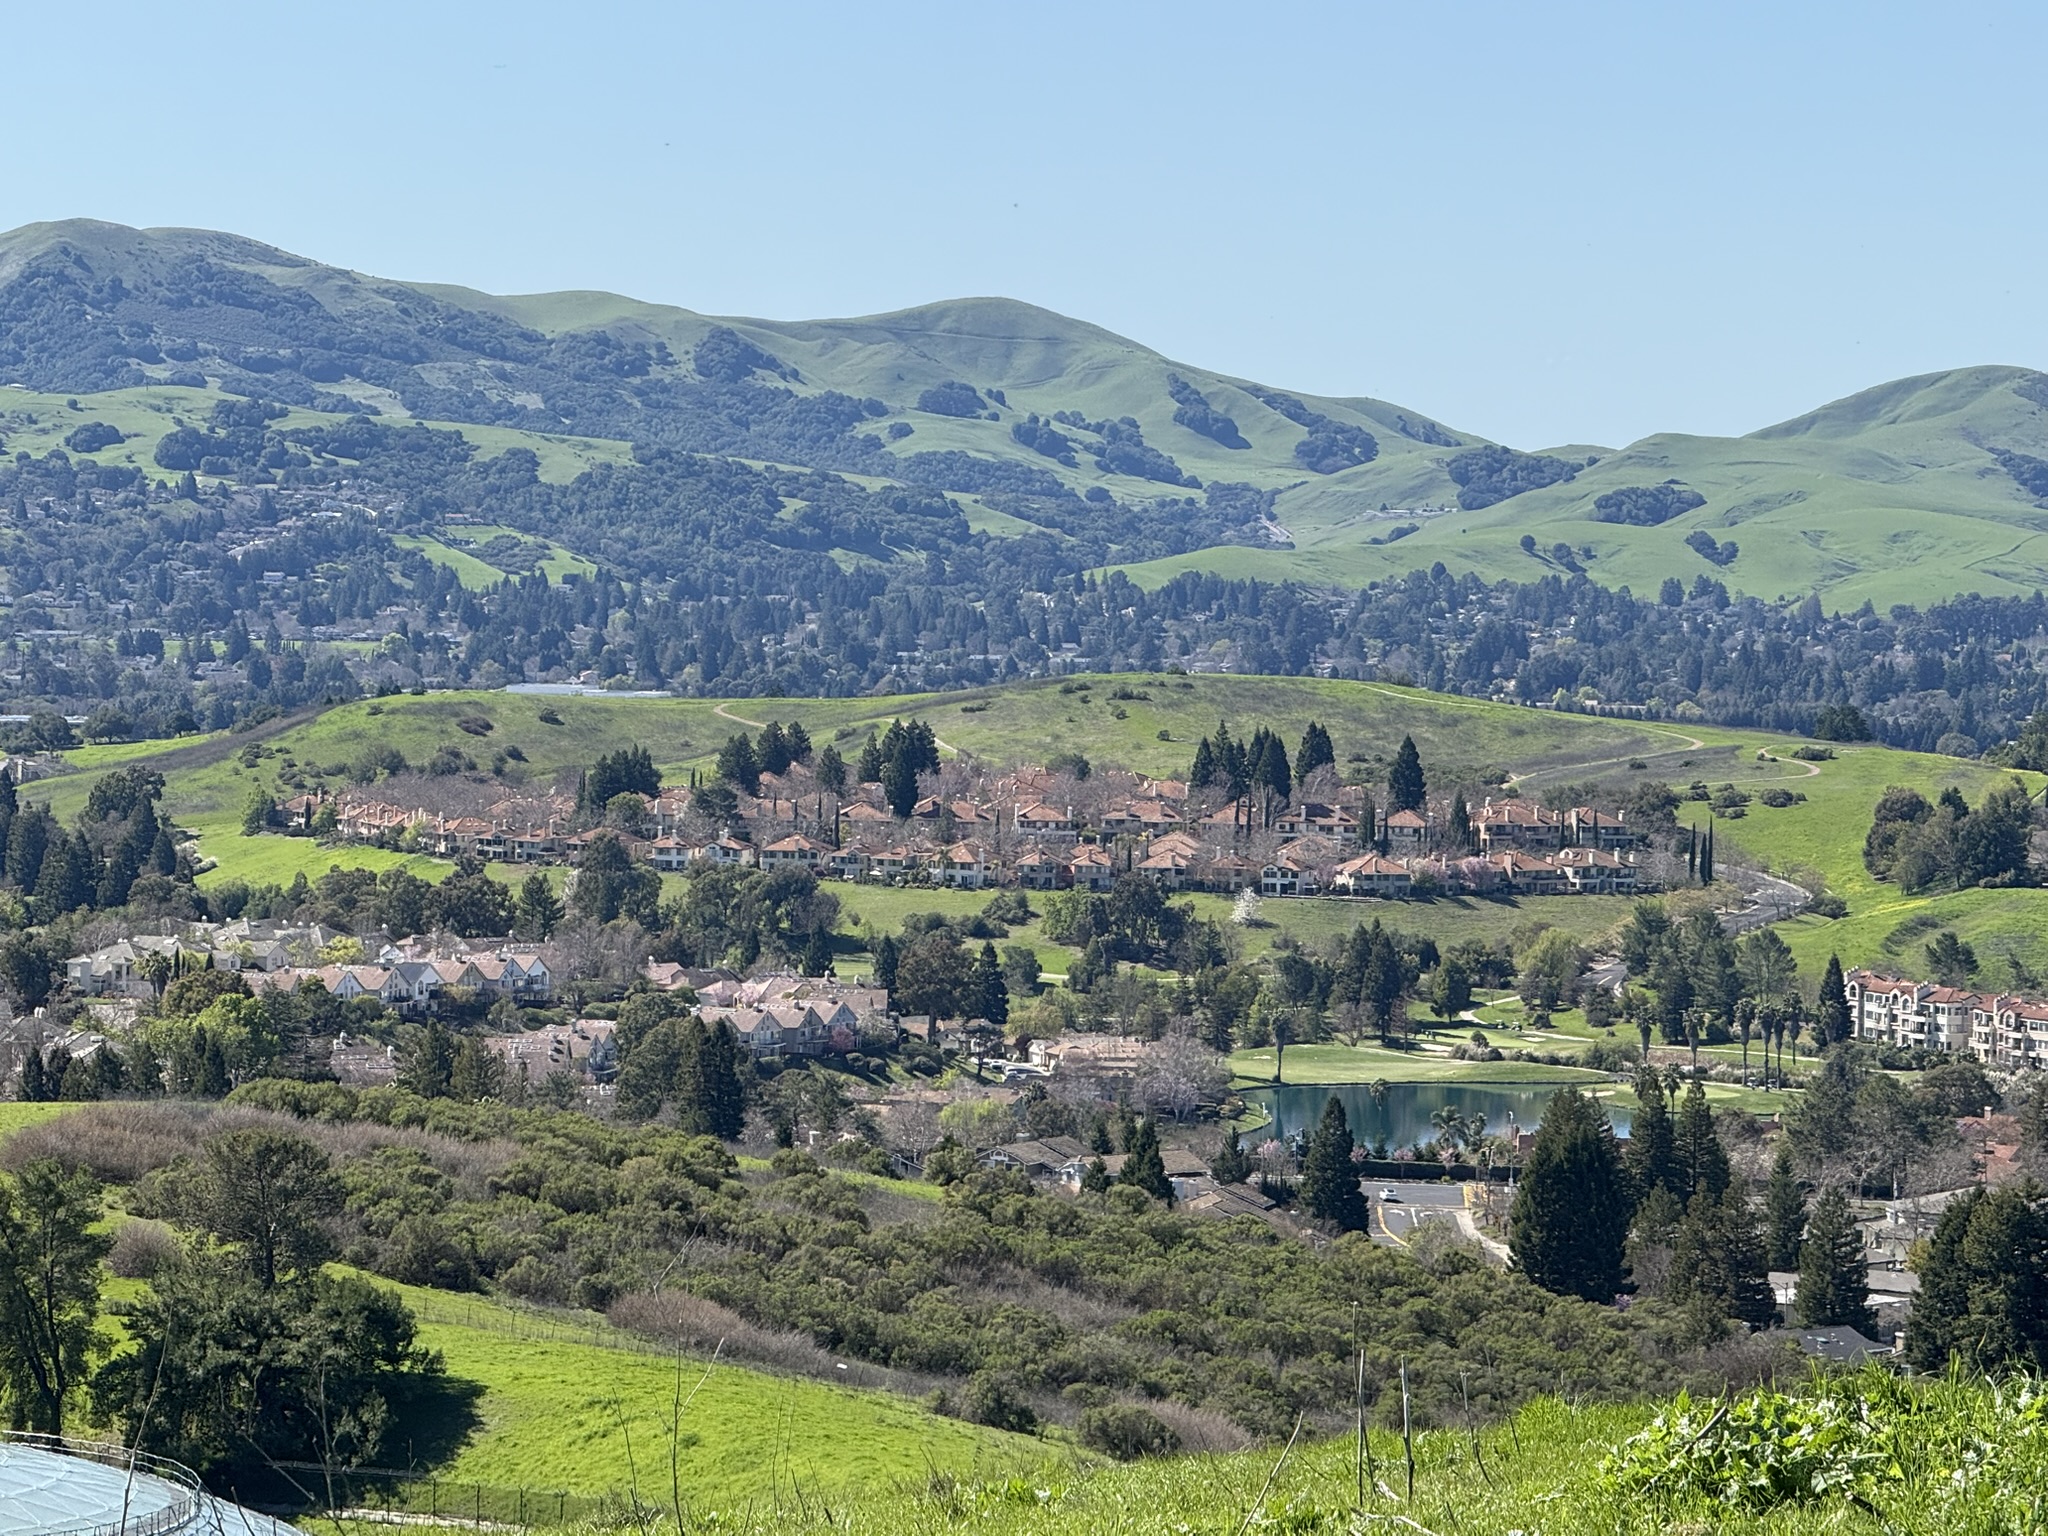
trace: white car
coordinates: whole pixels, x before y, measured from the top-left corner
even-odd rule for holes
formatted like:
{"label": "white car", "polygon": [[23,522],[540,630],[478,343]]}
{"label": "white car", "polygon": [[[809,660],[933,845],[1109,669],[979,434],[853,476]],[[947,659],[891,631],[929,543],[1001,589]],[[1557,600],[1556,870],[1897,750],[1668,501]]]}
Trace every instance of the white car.
{"label": "white car", "polygon": [[1382,1187],[1378,1193],[1378,1199],[1383,1202],[1389,1202],[1400,1203],[1400,1198],[1397,1192],[1389,1187]]}

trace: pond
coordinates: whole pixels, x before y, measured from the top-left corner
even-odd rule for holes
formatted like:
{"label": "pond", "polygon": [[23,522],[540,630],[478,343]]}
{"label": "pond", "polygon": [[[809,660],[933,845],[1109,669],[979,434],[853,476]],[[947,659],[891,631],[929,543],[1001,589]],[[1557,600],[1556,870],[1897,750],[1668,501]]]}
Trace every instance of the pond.
{"label": "pond", "polygon": [[[1382,1102],[1376,1102],[1366,1084],[1293,1085],[1245,1091],[1244,1098],[1271,1114],[1272,1124],[1247,1138],[1250,1142],[1313,1132],[1331,1095],[1342,1101],[1357,1144],[1367,1148],[1383,1137],[1391,1151],[1436,1138],[1431,1116],[1448,1105],[1467,1115],[1484,1115],[1487,1135],[1505,1134],[1511,1122],[1520,1130],[1534,1131],[1550,1098],[1563,1084],[1489,1084],[1465,1082],[1388,1083]],[[1630,1117],[1627,1109],[1608,1105],[1608,1115],[1618,1135],[1626,1133]]]}

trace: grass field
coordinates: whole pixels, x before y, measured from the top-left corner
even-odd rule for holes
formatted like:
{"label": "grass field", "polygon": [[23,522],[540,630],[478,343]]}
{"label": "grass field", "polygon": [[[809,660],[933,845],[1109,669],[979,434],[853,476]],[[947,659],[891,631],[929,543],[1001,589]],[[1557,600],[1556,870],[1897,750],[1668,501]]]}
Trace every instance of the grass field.
{"label": "grass field", "polygon": [[[1430,1083],[1465,1080],[1495,1084],[1539,1084],[1604,1081],[1608,1075],[1571,1067],[1522,1062],[1468,1062],[1422,1051],[1326,1043],[1290,1046],[1285,1053],[1284,1082],[1288,1084],[1356,1084],[1382,1079],[1390,1083]],[[1268,1047],[1237,1051],[1228,1057],[1228,1065],[1242,1086],[1272,1086],[1276,1053]]]}
{"label": "grass field", "polygon": [[456,1386],[473,1394],[474,1429],[455,1455],[434,1470],[447,1483],[624,1496],[637,1482],[644,1497],[668,1503],[668,1436],[680,1369],[683,1393],[696,1392],[682,1421],[681,1475],[685,1498],[693,1508],[729,1508],[788,1499],[874,1494],[941,1474],[996,1478],[1036,1464],[1048,1454],[1044,1443],[932,1415],[904,1398],[774,1375],[733,1365],[661,1355],[593,1320],[585,1327],[565,1324],[480,1299],[395,1286],[420,1319],[421,1343],[439,1351]]}
{"label": "grass field", "polygon": [[[1760,1473],[1742,1494],[1670,1486],[1624,1491],[1603,1479],[1602,1464],[1665,1405],[1538,1400],[1506,1420],[1479,1426],[1424,1426],[1413,1437],[1412,1482],[1398,1430],[1398,1384],[1368,1382],[1374,1422],[1362,1455],[1350,1434],[1318,1437],[1312,1427],[1292,1446],[1225,1455],[1182,1456],[1082,1469],[1046,1464],[1029,1476],[971,1483],[936,1477],[918,1489],[880,1492],[825,1507],[784,1495],[729,1509],[692,1527],[741,1536],[922,1536],[966,1529],[989,1536],[1245,1536],[1249,1533],[1398,1533],[1403,1536],[1815,1536],[2005,1536],[2035,1528],[2023,1518],[2040,1485],[2042,1453],[2038,1436],[2001,1432],[2017,1410],[1995,1402],[1984,1383],[1917,1384],[1923,1415],[1873,1438],[1901,1449],[1867,1485],[1824,1480],[1824,1490],[1801,1497],[1765,1492],[1778,1484]],[[678,1536],[662,1515],[650,1511],[643,1525],[617,1518],[582,1529]],[[1847,1384],[1856,1397],[1892,1400],[1889,1383]],[[1841,1446],[1864,1443],[1848,1436],[1833,1449],[1816,1447],[1820,1465],[1835,1466]],[[1669,1455],[1675,1472],[1693,1463],[1682,1441]],[[1771,1439],[1774,1471],[1792,1461]],[[1972,1446],[1960,1472],[1949,1446]],[[1709,1410],[1694,1404],[1696,1427]]]}

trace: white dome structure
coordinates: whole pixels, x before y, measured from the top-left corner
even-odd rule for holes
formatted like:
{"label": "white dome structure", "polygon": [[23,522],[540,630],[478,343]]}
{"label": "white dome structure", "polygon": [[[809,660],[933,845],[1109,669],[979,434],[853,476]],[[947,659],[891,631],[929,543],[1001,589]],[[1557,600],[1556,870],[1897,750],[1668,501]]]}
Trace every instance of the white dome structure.
{"label": "white dome structure", "polygon": [[188,1469],[160,1458],[131,1453],[120,1447],[38,1435],[0,1434],[0,1531],[10,1536],[296,1536],[287,1525],[211,1496]]}

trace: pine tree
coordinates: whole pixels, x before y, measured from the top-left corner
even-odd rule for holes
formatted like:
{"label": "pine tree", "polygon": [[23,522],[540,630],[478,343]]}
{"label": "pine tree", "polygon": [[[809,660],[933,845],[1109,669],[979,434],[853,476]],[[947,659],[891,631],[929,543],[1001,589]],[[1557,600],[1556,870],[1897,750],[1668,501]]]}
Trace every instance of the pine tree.
{"label": "pine tree", "polygon": [[716,759],[716,771],[719,778],[738,792],[751,796],[758,795],[762,765],[746,733],[738,733],[728,738]]}
{"label": "pine tree", "polygon": [[1319,722],[1311,721],[1307,727],[1297,750],[1294,766],[1294,776],[1297,782],[1304,780],[1317,769],[1335,764],[1334,748],[1328,732]]}
{"label": "pine tree", "polygon": [[1111,1187],[1112,1181],[1108,1172],[1104,1156],[1098,1151],[1084,1170],[1080,1184],[1081,1191],[1089,1193],[1104,1193]]}
{"label": "pine tree", "polygon": [[1625,1286],[1624,1249],[1632,1212],[1627,1179],[1611,1128],[1594,1102],[1569,1087],[1558,1090],[1546,1107],[1511,1210],[1510,1243],[1515,1263],[1536,1285],[1557,1294],[1610,1304]]}
{"label": "pine tree", "polygon": [[1796,1178],[1790,1148],[1781,1142],[1774,1159],[1765,1194],[1765,1249],[1768,1268],[1780,1272],[1794,1271],[1798,1265],[1806,1215],[1804,1197]]}
{"label": "pine tree", "polygon": [[1137,1188],[1169,1205],[1175,1200],[1172,1185],[1165,1171],[1156,1128],[1148,1117],[1137,1122],[1126,1138],[1124,1164],[1116,1182]]}
{"label": "pine tree", "polygon": [[1007,1023],[1009,998],[1000,960],[992,942],[985,941],[976,959],[970,978],[970,987],[975,1015],[1000,1028]]}
{"label": "pine tree", "polygon": [[1418,751],[1411,736],[1404,736],[1388,779],[1388,804],[1391,812],[1411,811],[1420,812],[1426,804],[1426,779]]}
{"label": "pine tree", "polygon": [[1646,1200],[1654,1190],[1663,1189],[1677,1196],[1681,1188],[1675,1155],[1675,1135],[1661,1074],[1646,1062],[1637,1068],[1633,1088],[1637,1101],[1623,1155],[1636,1201]]}
{"label": "pine tree", "polygon": [[755,750],[761,772],[778,776],[785,773],[794,759],[786,736],[780,724],[771,720],[762,728]]}
{"label": "pine tree", "polygon": [[454,1042],[447,1028],[437,1019],[430,1019],[407,1051],[399,1072],[399,1086],[423,1098],[442,1098],[449,1094],[455,1054]]}
{"label": "pine tree", "polygon": [[830,929],[820,926],[813,929],[808,937],[799,967],[802,975],[813,977],[824,977],[833,973],[833,953]]}
{"label": "pine tree", "polygon": [[1830,1045],[1847,1039],[1851,1032],[1851,1018],[1846,996],[1845,978],[1839,957],[1832,953],[1820,985],[1816,1026],[1818,1036],[1823,1045]]}
{"label": "pine tree", "polygon": [[1955,1358],[1973,1372],[1994,1373],[2015,1369],[2037,1373],[2048,1366],[2048,1209],[2039,1186],[2029,1182],[1973,1189],[1947,1206],[1937,1224],[1921,1272],[1921,1290],[1915,1302],[1907,1342],[1907,1357],[1920,1370],[1940,1370]]}
{"label": "pine tree", "polygon": [[1311,1217],[1333,1223],[1342,1231],[1364,1231],[1370,1217],[1353,1158],[1355,1144],[1342,1103],[1334,1094],[1327,1099],[1320,1123],[1310,1138],[1305,1155],[1300,1195],[1303,1207]]}
{"label": "pine tree", "polygon": [[1673,1135],[1673,1155],[1681,1182],[1680,1195],[1688,1200],[1701,1193],[1718,1202],[1730,1185],[1731,1174],[1727,1156],[1716,1134],[1702,1082],[1695,1078],[1689,1085],[1680,1107]]}
{"label": "pine tree", "polygon": [[545,874],[536,870],[522,883],[515,910],[515,922],[521,936],[532,941],[546,941],[564,916],[564,909]]}
{"label": "pine tree", "polygon": [[857,776],[859,783],[878,783],[881,777],[883,761],[877,734],[871,727],[858,761]]}
{"label": "pine tree", "polygon": [[1251,1160],[1243,1148],[1238,1132],[1233,1128],[1212,1161],[1211,1174],[1218,1184],[1244,1183],[1252,1171]]}
{"label": "pine tree", "polygon": [[1453,849],[1464,852],[1471,852],[1476,846],[1476,840],[1467,802],[1460,791],[1454,798],[1449,816],[1447,832],[1449,843]]}
{"label": "pine tree", "polygon": [[896,986],[900,951],[896,940],[891,936],[885,934],[872,945],[873,976],[875,985],[886,991],[893,991]]}
{"label": "pine tree", "polygon": [[1730,1318],[1759,1326],[1770,1321],[1775,1303],[1765,1275],[1763,1245],[1747,1201],[1739,1190],[1731,1190],[1718,1198],[1703,1191],[1693,1197],[1675,1233],[1670,1271],[1669,1299],[1681,1305],[1695,1304],[1714,1326],[1701,1330],[1703,1343],[1719,1335],[1723,1321]]}
{"label": "pine tree", "polygon": [[1868,1280],[1862,1240],[1842,1188],[1830,1186],[1815,1203],[1801,1248],[1796,1307],[1799,1324],[1806,1327],[1846,1325],[1869,1335],[1876,1324],[1867,1303]]}
{"label": "pine tree", "polygon": [[1205,736],[1199,741],[1189,773],[1188,781],[1191,789],[1207,788],[1219,778],[1220,774],[1210,739]]}
{"label": "pine tree", "polygon": [[475,1035],[465,1035],[457,1045],[450,1073],[449,1097],[459,1101],[473,1103],[502,1098],[504,1085],[503,1062]]}

